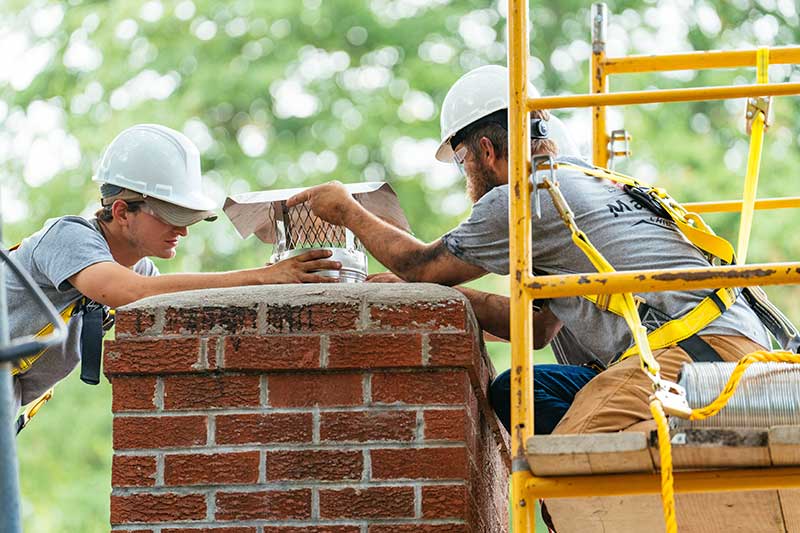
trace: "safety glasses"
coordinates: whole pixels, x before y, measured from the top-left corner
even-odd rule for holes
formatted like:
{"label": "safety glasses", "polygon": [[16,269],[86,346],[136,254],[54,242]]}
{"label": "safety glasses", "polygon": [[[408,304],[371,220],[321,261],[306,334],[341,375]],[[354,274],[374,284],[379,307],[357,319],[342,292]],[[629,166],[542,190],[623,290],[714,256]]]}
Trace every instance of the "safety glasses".
{"label": "safety glasses", "polygon": [[456,165],[462,177],[466,177],[466,173],[464,167],[467,150],[467,146],[461,146],[460,148],[454,151],[453,161]]}

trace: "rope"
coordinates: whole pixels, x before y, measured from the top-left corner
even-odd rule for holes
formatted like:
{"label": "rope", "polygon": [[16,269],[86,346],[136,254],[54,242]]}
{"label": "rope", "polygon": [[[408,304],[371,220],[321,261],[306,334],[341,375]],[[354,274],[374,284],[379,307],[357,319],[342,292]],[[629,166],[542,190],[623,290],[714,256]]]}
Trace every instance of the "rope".
{"label": "rope", "polygon": [[650,410],[657,424],[658,443],[659,447],[661,462],[661,482],[662,504],[666,528],[666,533],[677,533],[677,523],[675,511],[673,469],[671,453],[671,448],[670,435],[666,416],[659,400],[653,400],[650,404]]}

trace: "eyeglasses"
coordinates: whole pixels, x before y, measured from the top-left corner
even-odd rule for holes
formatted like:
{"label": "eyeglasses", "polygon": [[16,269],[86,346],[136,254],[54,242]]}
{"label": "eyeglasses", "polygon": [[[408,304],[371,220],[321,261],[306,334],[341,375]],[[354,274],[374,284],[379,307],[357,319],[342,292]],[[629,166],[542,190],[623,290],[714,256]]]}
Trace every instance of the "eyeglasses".
{"label": "eyeglasses", "polygon": [[466,177],[466,173],[464,167],[466,155],[468,150],[466,146],[462,146],[458,150],[454,151],[453,161],[456,165],[462,177]]}

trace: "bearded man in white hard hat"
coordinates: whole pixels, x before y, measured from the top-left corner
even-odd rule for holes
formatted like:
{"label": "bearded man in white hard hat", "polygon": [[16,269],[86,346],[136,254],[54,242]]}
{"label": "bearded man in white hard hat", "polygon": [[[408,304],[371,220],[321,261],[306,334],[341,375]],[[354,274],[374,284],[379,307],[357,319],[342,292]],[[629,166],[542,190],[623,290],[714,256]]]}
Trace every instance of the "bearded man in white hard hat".
{"label": "bearded man in white hard hat", "polygon": [[[490,273],[509,274],[508,71],[500,66],[485,66],[466,73],[451,88],[444,100],[441,116],[442,141],[435,155],[440,161],[456,163],[466,176],[468,193],[474,203],[470,218],[432,243],[424,243],[378,219],[362,208],[338,183],[325,184],[300,193],[286,204],[309,203],[316,216],[351,229],[373,256],[403,280],[456,285]],[[632,357],[600,372],[631,346],[633,340],[623,318],[583,298],[573,297],[541,302],[534,316],[534,347],[542,347],[554,340],[554,352],[562,365],[537,365],[534,374],[535,433],[581,433],[618,431],[652,423],[648,400],[653,383],[639,370],[638,358]],[[557,177],[560,187],[582,230],[617,270],[708,267],[708,259],[676,229],[673,222],[650,210],[621,187],[580,171],[592,169],[588,163],[568,152],[575,150],[562,126],[545,111],[531,112],[531,155],[549,155],[573,169],[558,168]],[[703,357],[733,360],[769,345],[768,333],[742,297],[719,308],[721,315],[689,339]],[[575,244],[548,194],[541,198],[541,217],[533,217],[533,269],[539,274],[566,274],[595,271],[591,263]],[[469,298],[483,329],[499,337],[508,338],[509,303],[506,297],[461,289]],[[710,297],[700,291],[647,294],[647,308],[670,319],[683,316]],[[680,365],[695,358],[679,344],[656,353],[664,379],[675,381]],[[492,403],[501,419],[509,428],[509,373],[497,378],[491,389]]]}
{"label": "bearded man in white hard hat", "polygon": [[[161,275],[149,257],[174,258],[179,239],[187,235],[188,226],[204,220],[214,221],[216,203],[202,192],[199,151],[184,134],[160,125],[142,124],[127,129],[118,135],[106,149],[93,181],[100,183],[102,207],[91,220],[76,216],[65,216],[47,221],[43,229],[23,240],[11,253],[67,321],[68,337],[64,344],[27,357],[19,362],[13,370],[16,407],[32,402],[72,371],[79,361],[83,360],[81,378],[90,383],[98,382],[103,315],[107,308],[115,308],[152,295],[196,289],[279,283],[322,282],[330,280],[311,271],[340,268],[338,262],[326,260],[331,252],[315,251],[269,266],[229,272]],[[11,274],[6,280],[11,338],[33,335],[50,326],[42,309],[33,302],[19,278]]]}

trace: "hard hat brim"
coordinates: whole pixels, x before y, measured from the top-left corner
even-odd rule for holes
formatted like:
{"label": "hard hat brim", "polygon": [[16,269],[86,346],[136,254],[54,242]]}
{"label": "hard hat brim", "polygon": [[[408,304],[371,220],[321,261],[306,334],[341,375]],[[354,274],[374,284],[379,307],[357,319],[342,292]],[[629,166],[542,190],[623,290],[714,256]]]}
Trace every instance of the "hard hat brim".
{"label": "hard hat brim", "polygon": [[199,210],[191,209],[156,199],[152,197],[147,197],[144,201],[157,217],[170,224],[181,227],[192,225],[203,220],[210,221],[216,220],[217,216],[213,211],[207,210]]}

